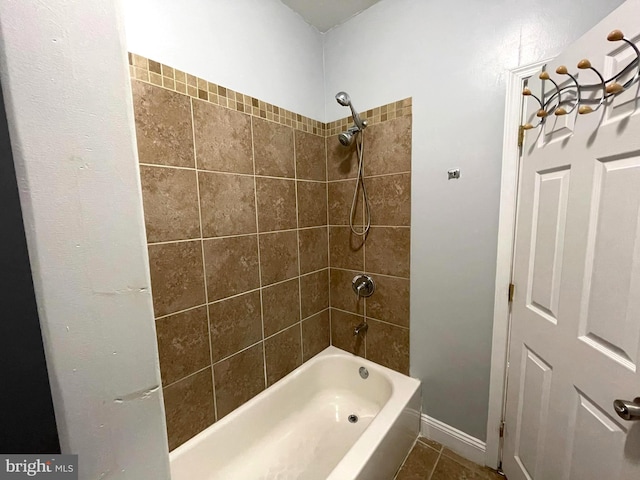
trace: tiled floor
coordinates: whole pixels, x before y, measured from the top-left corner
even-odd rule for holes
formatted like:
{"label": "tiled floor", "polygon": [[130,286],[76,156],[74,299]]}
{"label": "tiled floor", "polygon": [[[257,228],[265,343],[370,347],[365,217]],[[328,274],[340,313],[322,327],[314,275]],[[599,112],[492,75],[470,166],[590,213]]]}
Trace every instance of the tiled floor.
{"label": "tiled floor", "polygon": [[447,448],[434,441],[420,437],[396,476],[395,480],[506,480],[505,478],[489,468],[478,465],[456,454]]}

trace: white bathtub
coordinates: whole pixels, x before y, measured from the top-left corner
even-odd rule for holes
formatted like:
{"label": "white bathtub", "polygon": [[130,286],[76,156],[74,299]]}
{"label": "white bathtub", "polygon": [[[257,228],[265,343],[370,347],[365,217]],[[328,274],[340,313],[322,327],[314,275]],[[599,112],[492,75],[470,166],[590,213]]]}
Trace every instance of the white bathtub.
{"label": "white bathtub", "polygon": [[[172,480],[256,480],[260,479],[299,480],[391,480],[418,436],[420,417],[420,382],[391,370],[333,347],[329,347],[269,388],[170,453]],[[359,367],[365,367],[369,374],[367,379],[360,378]],[[359,416],[357,423],[350,423],[348,417],[352,414]]]}

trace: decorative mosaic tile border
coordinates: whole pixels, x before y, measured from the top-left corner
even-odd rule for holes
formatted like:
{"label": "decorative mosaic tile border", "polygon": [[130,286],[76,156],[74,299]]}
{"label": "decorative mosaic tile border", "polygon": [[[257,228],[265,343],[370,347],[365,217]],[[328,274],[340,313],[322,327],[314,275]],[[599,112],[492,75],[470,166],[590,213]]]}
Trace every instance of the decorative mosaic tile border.
{"label": "decorative mosaic tile border", "polygon": [[[130,78],[142,81],[234,110],[269,120],[307,132],[323,136],[335,135],[344,130],[354,122],[351,116],[328,123],[324,123],[268,103],[255,98],[205,80],[137,54],[128,53]],[[402,100],[378,107],[361,113],[361,117],[367,120],[372,125],[412,114],[412,98]]]}
{"label": "decorative mosaic tile border", "polygon": [[[368,125],[373,125],[404,116],[408,116],[412,114],[412,98],[411,97],[398,101],[372,109],[360,113],[361,118],[368,121]],[[353,118],[351,116],[325,124],[325,136],[329,136],[336,135],[345,130],[353,124]]]}

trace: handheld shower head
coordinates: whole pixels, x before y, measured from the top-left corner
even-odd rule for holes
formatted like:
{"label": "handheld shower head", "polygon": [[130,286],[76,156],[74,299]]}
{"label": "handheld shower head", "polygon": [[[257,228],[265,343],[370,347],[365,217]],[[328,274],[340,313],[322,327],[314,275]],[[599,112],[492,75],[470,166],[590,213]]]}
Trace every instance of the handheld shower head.
{"label": "handheld shower head", "polygon": [[344,106],[348,106],[351,110],[355,125],[359,130],[363,130],[367,125],[367,121],[362,121],[358,113],[354,108],[351,102],[349,95],[345,92],[342,91],[335,95],[336,100],[340,105]]}
{"label": "handheld shower head", "polygon": [[346,92],[338,92],[340,93],[336,94],[335,98],[338,103],[343,106],[350,106],[351,104],[351,100],[349,96]]}

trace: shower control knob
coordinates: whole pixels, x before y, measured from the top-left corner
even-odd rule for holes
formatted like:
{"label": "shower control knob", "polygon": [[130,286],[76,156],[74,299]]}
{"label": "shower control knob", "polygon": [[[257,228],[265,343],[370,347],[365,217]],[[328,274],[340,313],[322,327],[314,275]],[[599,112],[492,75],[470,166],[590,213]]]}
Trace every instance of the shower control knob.
{"label": "shower control knob", "polygon": [[358,298],[363,297],[370,297],[374,293],[375,289],[375,283],[373,279],[369,276],[365,274],[359,274],[354,277],[352,281],[352,287]]}

